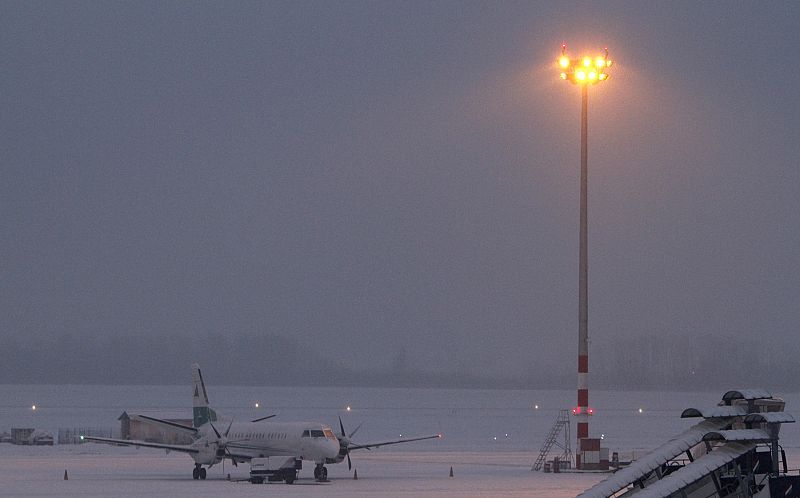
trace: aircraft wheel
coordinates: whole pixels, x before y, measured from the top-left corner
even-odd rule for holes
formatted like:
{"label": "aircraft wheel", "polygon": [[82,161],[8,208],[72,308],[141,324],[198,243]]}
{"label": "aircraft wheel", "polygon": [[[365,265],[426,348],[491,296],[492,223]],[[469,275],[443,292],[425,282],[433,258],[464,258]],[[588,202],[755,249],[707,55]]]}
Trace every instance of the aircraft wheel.
{"label": "aircraft wheel", "polygon": [[327,480],[327,468],[323,466],[321,469],[321,474],[320,472],[321,478],[322,481]]}
{"label": "aircraft wheel", "polygon": [[198,478],[199,480],[200,472],[199,470],[196,466],[193,470],[192,475],[193,479],[197,480]]}
{"label": "aircraft wheel", "polygon": [[199,477],[201,480],[205,480],[207,476],[207,472],[205,468],[201,468],[199,471]]}
{"label": "aircraft wheel", "polygon": [[314,478],[319,480],[321,475],[321,466],[316,466],[314,469]]}

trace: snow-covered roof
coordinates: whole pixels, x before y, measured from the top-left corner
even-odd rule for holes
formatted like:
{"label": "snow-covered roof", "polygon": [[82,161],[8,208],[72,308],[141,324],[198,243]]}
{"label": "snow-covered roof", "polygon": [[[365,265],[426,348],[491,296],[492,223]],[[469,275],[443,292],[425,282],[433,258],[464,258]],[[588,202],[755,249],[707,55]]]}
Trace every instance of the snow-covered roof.
{"label": "snow-covered roof", "polygon": [[139,419],[140,415],[163,420],[191,420],[192,416],[191,412],[168,411],[148,410],[139,410],[134,413],[130,412],[127,413],[130,419]]}
{"label": "snow-covered roof", "polygon": [[713,451],[699,458],[675,472],[645,488],[636,493],[637,498],[657,497],[659,498],[668,496],[695,482],[700,479],[755,447],[754,443],[733,442],[717,448]]}
{"label": "snow-covered roof", "polygon": [[703,417],[704,418],[743,416],[747,414],[746,408],[741,406],[727,406],[716,406],[704,409],[690,408],[685,409],[681,414],[681,418]]}
{"label": "snow-covered roof", "polygon": [[717,431],[730,424],[730,420],[721,418],[711,418],[700,422],[651,452],[633,462],[630,466],[624,468],[577,496],[587,498],[593,497],[604,498],[613,495],[657,468],[680,455],[701,441],[706,434],[713,431]]}
{"label": "snow-covered roof", "polygon": [[713,431],[706,434],[702,439],[706,441],[717,441],[719,440],[730,441],[768,442],[772,439],[766,431],[762,429],[740,429],[738,430],[727,430]]}
{"label": "snow-covered roof", "polygon": [[742,390],[734,390],[726,392],[723,396],[722,400],[728,404],[731,400],[740,399],[750,400],[759,399],[768,399],[772,398],[772,394],[764,389],[744,389]]}
{"label": "snow-covered roof", "polygon": [[761,413],[753,413],[745,416],[744,421],[748,423],[757,423],[761,422],[774,423],[794,423],[795,421],[792,415],[787,412],[765,412]]}

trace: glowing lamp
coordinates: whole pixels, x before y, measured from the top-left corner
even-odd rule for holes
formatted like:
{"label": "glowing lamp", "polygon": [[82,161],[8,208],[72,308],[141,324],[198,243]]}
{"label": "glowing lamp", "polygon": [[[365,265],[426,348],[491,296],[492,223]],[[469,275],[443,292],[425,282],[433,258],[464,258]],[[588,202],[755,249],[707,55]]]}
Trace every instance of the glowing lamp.
{"label": "glowing lamp", "polygon": [[560,70],[559,75],[562,80],[567,80],[575,84],[594,84],[608,79],[607,68],[611,67],[612,61],[608,59],[608,52],[606,48],[604,54],[597,56],[583,55],[576,59],[570,58],[566,51],[566,45],[562,45],[562,52],[560,56],[556,61]]}

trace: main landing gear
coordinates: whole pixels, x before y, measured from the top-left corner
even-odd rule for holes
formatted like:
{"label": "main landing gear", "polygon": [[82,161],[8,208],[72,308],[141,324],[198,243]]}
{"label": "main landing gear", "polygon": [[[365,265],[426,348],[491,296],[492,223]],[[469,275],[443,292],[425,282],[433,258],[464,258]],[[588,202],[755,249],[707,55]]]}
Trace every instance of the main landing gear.
{"label": "main landing gear", "polygon": [[314,472],[314,476],[316,480],[321,482],[326,481],[327,481],[327,471],[326,467],[322,464],[317,464],[315,467]]}
{"label": "main landing gear", "polygon": [[207,476],[207,472],[205,468],[203,468],[200,464],[196,464],[194,469],[193,470],[192,475],[193,479],[197,480],[198,479],[205,480]]}

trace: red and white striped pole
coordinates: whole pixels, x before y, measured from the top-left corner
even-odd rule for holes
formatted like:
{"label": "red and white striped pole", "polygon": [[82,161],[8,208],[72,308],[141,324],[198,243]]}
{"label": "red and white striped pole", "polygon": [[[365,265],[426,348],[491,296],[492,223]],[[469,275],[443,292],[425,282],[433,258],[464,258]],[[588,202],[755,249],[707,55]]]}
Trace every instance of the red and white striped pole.
{"label": "red and white striped pole", "polygon": [[579,260],[579,319],[577,407],[576,411],[577,423],[577,450],[576,467],[581,468],[580,456],[581,440],[589,437],[588,423],[589,417],[588,380],[588,215],[587,211],[588,195],[588,101],[588,85],[581,85],[582,98],[581,115],[581,148],[580,197]]}
{"label": "red and white striped pole", "polygon": [[578,372],[577,406],[573,411],[577,421],[577,436],[576,467],[582,469],[581,454],[581,442],[589,437],[588,422],[593,410],[589,407],[588,386],[588,216],[587,212],[588,200],[587,188],[588,182],[588,86],[608,80],[607,69],[612,66],[612,61],[608,59],[608,48],[604,50],[604,55],[593,58],[586,55],[576,60],[569,58],[566,51],[566,44],[562,44],[562,52],[558,62],[561,69],[560,78],[581,86],[581,156],[580,189],[579,266],[579,305]]}

